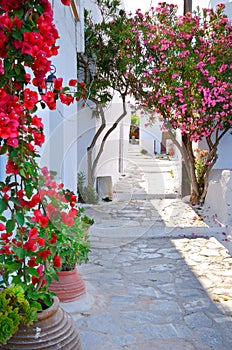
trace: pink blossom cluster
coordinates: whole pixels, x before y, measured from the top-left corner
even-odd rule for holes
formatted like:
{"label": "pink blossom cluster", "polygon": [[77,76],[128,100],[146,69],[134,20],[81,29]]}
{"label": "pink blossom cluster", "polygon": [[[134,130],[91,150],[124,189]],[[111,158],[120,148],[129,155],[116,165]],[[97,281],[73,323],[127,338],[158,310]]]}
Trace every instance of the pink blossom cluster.
{"label": "pink blossom cluster", "polygon": [[223,5],[218,6],[216,11],[204,9],[202,19],[198,14],[188,13],[184,16],[177,16],[175,6],[162,3],[155,9],[151,9],[148,14],[142,14],[138,11],[136,21],[140,40],[142,41],[144,70],[140,79],[147,94],[145,95],[144,104],[158,113],[175,128],[179,128],[183,134],[188,135],[191,141],[197,141],[212,134],[217,129],[222,130],[232,125],[232,89],[231,74],[232,66],[231,62],[232,48],[232,27],[227,17],[222,13]]}

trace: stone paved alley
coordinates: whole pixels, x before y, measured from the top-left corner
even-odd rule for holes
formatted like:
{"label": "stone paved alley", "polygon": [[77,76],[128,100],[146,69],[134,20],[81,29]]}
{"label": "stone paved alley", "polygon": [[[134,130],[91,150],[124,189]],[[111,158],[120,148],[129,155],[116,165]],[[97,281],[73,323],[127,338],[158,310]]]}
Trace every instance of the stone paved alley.
{"label": "stone paved alley", "polygon": [[87,286],[87,294],[74,302],[61,305],[70,312],[79,326],[81,333],[83,350],[118,350],[122,349],[139,350],[232,350],[232,258],[227,248],[231,251],[230,237],[225,227],[216,221],[214,216],[205,211],[200,214],[178,198],[177,163],[173,160],[155,160],[150,156],[141,154],[139,146],[130,145],[128,167],[115,187],[113,202],[86,207],[86,213],[95,218],[95,223],[90,231],[91,247],[90,262],[78,268]]}

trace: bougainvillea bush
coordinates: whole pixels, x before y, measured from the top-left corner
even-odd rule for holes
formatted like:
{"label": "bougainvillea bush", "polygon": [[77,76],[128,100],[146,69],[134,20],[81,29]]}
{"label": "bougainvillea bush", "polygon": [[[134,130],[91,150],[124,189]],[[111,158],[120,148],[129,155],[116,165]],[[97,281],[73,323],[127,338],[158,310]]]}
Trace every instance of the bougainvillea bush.
{"label": "bougainvillea bush", "polygon": [[[161,3],[155,8],[144,14],[139,9],[134,19],[134,29],[143,49],[142,61],[147,63],[142,75],[138,76],[138,81],[143,84],[143,88],[140,92],[135,91],[136,97],[147,107],[162,117],[165,127],[169,129],[171,137],[181,152],[185,163],[191,184],[191,203],[203,202],[207,191],[208,175],[217,159],[217,148],[221,139],[232,128],[232,87],[231,74],[232,64],[231,60],[232,54],[232,30],[231,23],[223,12],[224,4],[218,4],[215,10],[209,9],[203,9],[202,13],[197,11],[183,16],[177,15],[177,6]],[[194,154],[194,142],[203,141],[207,144],[208,153],[199,173],[198,161]],[[183,146],[177,142],[172,131],[177,129],[181,130]]]}
{"label": "bougainvillea bush", "polygon": [[[45,140],[43,122],[39,115],[39,106],[54,110],[58,99],[63,103],[67,105],[81,98],[83,94],[83,84],[74,79],[70,79],[69,86],[76,91],[71,93],[68,87],[63,87],[62,77],[54,80],[54,90],[40,93],[45,87],[45,77],[50,70],[51,58],[59,53],[55,42],[59,37],[58,32],[53,22],[53,13],[50,2],[46,0],[32,0],[4,1],[0,0],[0,155],[6,160],[5,179],[0,180],[0,286],[2,294],[5,289],[12,288],[9,293],[5,293],[3,299],[18,292],[18,286],[32,309],[30,323],[36,316],[36,311],[41,310],[44,305],[50,306],[52,302],[51,293],[48,292],[48,286],[52,278],[56,278],[56,270],[60,268],[61,261],[56,248],[58,241],[56,221],[51,219],[58,216],[60,221],[69,228],[78,216],[77,198],[69,191],[63,189],[63,185],[50,180],[50,195],[58,189],[59,195],[55,195],[51,203],[46,207],[43,200],[43,186],[41,187],[41,176],[46,176],[44,168],[42,174],[37,162],[38,150]],[[0,318],[1,342],[8,341],[4,336],[4,329],[9,328],[15,316],[10,306],[7,312],[2,313],[0,307]],[[69,5],[70,1],[61,0],[64,5]],[[5,305],[10,305],[9,301],[4,301]],[[13,332],[18,327],[13,327]]]}

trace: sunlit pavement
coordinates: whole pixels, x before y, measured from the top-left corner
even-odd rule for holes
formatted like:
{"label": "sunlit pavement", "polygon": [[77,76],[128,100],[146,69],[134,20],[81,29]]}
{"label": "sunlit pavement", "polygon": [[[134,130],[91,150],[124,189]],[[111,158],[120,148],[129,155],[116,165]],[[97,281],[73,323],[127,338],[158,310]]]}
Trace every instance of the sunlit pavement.
{"label": "sunlit pavement", "polygon": [[232,350],[232,344],[232,259],[227,249],[231,247],[230,238],[224,227],[215,221],[212,214],[202,210],[200,215],[178,197],[178,164],[176,160],[157,160],[150,156],[141,153],[138,145],[130,145],[128,166],[115,187],[113,202],[86,207],[86,212],[96,220],[90,231],[90,237],[92,250],[89,263],[78,268],[86,284],[87,294],[74,302],[61,305],[70,312],[79,326],[81,333],[83,350],[114,350],[118,349],[145,350]]}

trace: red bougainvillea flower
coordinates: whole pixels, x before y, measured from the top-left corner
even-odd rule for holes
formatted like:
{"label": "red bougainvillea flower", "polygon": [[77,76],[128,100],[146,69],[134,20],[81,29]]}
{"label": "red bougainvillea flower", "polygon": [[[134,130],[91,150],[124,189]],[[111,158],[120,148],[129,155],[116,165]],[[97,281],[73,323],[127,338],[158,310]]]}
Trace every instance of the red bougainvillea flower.
{"label": "red bougainvillea flower", "polygon": [[11,248],[9,244],[5,244],[7,245],[3,245],[0,250],[0,254],[4,254],[8,255],[11,254]]}
{"label": "red bougainvillea flower", "polygon": [[39,246],[45,246],[45,239],[40,237],[38,237],[37,242]]}
{"label": "red bougainvillea flower", "polygon": [[36,245],[34,241],[34,240],[29,239],[28,241],[23,244],[23,248],[27,251],[30,251],[35,252],[37,249]]}
{"label": "red bougainvillea flower", "polygon": [[52,91],[48,91],[43,95],[42,96],[42,100],[47,104],[48,108],[52,110],[56,109],[55,95]]}
{"label": "red bougainvillea flower", "polygon": [[45,138],[44,134],[36,131],[32,131],[33,137],[34,137],[34,141],[35,145],[39,146],[41,147],[45,140]]}
{"label": "red bougainvillea flower", "polygon": [[58,268],[62,267],[61,266],[61,260],[60,256],[56,256],[58,255],[54,256],[53,261],[54,266]]}
{"label": "red bougainvillea flower", "polygon": [[36,227],[32,228],[30,231],[29,229],[28,235],[29,239],[34,240],[36,240],[38,236],[38,232]]}
{"label": "red bougainvillea flower", "polygon": [[61,212],[60,215],[61,219],[65,225],[66,224],[67,226],[71,226],[74,225],[74,218],[72,214],[71,216],[68,212],[68,214],[64,212]]}
{"label": "red bougainvillea flower", "polygon": [[69,82],[69,86],[71,86],[75,87],[77,84],[77,80],[75,79],[71,79]]}
{"label": "red bougainvillea flower", "polygon": [[54,90],[60,91],[61,89],[62,91],[62,87],[63,79],[61,78],[56,78],[58,79],[54,79]]}
{"label": "red bougainvillea flower", "polygon": [[27,89],[24,90],[24,106],[29,110],[33,110],[36,105],[38,102],[38,95],[36,91],[33,91],[27,88]]}
{"label": "red bougainvillea flower", "polygon": [[42,122],[42,119],[36,116],[32,117],[31,125],[32,123],[33,125],[34,126],[39,129],[39,128],[43,128],[44,126]]}
{"label": "red bougainvillea flower", "polygon": [[47,249],[48,250],[45,250],[38,252],[38,257],[42,257],[40,258],[45,261],[46,260],[48,256],[52,255],[51,251]]}
{"label": "red bougainvillea flower", "polygon": [[74,97],[72,95],[68,95],[61,93],[60,96],[60,101],[64,104],[69,105],[74,101]]}
{"label": "red bougainvillea flower", "polygon": [[29,261],[28,260],[28,265],[29,267],[33,267],[37,266],[36,259],[36,257],[31,257]]}
{"label": "red bougainvillea flower", "polygon": [[52,232],[51,234],[51,238],[52,237],[49,241],[50,244],[55,244],[57,241],[57,235],[56,234]]}
{"label": "red bougainvillea flower", "polygon": [[5,225],[1,223],[0,224],[0,231],[4,231],[5,229]]}
{"label": "red bougainvillea flower", "polygon": [[0,8],[1,10],[10,11],[18,8],[24,4],[25,0],[0,0]]}
{"label": "red bougainvillea flower", "polygon": [[34,217],[32,217],[32,221],[35,222],[39,222],[41,227],[46,227],[48,225],[49,221],[49,219],[45,216],[43,216],[40,210],[34,210]]}
{"label": "red bougainvillea flower", "polygon": [[70,4],[70,0],[61,0],[62,4],[66,6],[69,6]]}
{"label": "red bougainvillea flower", "polygon": [[8,160],[7,164],[6,165],[6,173],[9,174],[18,174],[18,167],[17,165],[12,162],[14,161]]}

